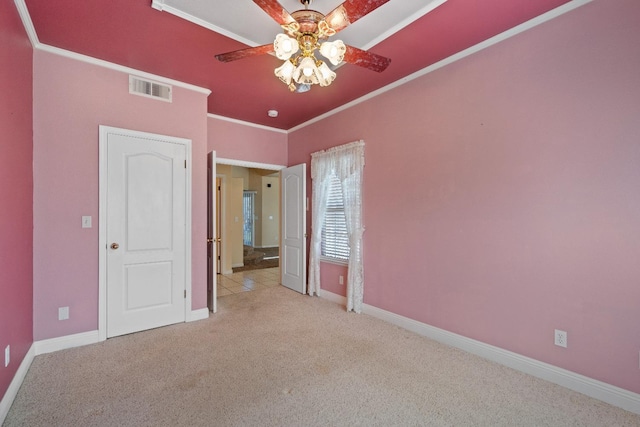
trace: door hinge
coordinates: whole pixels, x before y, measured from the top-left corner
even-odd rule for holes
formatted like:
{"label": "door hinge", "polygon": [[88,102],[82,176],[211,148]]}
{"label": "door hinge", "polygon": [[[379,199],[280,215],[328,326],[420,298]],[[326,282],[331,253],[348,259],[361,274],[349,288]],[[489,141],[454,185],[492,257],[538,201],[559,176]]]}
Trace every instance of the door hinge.
{"label": "door hinge", "polygon": [[184,167],[186,170],[187,166],[187,160],[185,160],[184,163]]}
{"label": "door hinge", "polygon": [[187,296],[187,292],[185,289],[184,291],[184,296],[185,300]]}

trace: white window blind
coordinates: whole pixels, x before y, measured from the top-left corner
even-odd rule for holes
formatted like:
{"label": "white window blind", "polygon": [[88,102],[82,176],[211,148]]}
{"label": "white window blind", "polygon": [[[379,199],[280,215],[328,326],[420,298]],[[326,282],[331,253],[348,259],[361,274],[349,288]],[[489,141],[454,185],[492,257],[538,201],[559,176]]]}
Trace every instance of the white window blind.
{"label": "white window blind", "polygon": [[344,208],[344,201],[341,183],[334,173],[331,179],[327,203],[327,207],[322,231],[321,252],[322,256],[339,260],[348,261],[349,257],[349,245]]}

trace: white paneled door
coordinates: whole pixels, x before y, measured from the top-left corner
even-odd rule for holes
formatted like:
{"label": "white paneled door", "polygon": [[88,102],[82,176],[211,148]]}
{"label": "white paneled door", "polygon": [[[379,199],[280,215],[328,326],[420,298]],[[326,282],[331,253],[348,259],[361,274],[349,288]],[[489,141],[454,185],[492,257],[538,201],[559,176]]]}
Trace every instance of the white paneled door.
{"label": "white paneled door", "polygon": [[187,207],[187,156],[185,143],[172,142],[172,138],[127,131],[110,130],[103,139],[103,154],[106,158],[106,306],[106,335],[111,337],[185,321],[187,289],[186,283]]}
{"label": "white paneled door", "polygon": [[282,246],[281,261],[281,281],[283,285],[291,289],[304,294],[306,290],[306,170],[306,164],[301,164],[281,170],[282,206],[281,242]]}

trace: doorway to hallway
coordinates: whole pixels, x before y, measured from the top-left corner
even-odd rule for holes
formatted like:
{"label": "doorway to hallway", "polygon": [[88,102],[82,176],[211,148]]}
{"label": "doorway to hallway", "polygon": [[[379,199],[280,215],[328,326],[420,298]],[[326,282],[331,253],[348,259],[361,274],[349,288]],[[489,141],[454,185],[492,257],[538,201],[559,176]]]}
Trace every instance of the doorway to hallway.
{"label": "doorway to hallway", "polygon": [[216,164],[216,173],[221,182],[220,218],[221,222],[220,273],[226,275],[244,271],[279,267],[280,225],[280,178],[278,170],[274,168],[254,167],[250,164],[245,165],[227,164],[224,160]]}
{"label": "doorway to hallway", "polygon": [[279,267],[240,272],[219,276],[217,294],[221,297],[238,293],[264,289],[280,285],[279,274]]}

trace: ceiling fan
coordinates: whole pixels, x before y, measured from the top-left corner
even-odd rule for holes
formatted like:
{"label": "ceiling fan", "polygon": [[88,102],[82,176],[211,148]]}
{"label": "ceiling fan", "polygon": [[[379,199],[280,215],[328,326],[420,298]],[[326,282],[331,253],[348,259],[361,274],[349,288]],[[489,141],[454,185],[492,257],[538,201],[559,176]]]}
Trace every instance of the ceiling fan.
{"label": "ceiling fan", "polygon": [[328,87],[337,75],[326,63],[315,56],[316,50],[333,65],[337,66],[344,62],[356,65],[378,72],[384,71],[390,65],[391,59],[347,45],[338,39],[328,43],[327,39],[389,1],[390,0],[347,0],[326,15],[308,8],[312,0],[299,0],[306,8],[290,13],[279,4],[277,0],[252,0],[283,28],[284,32],[277,35],[274,43],[216,55],[217,59],[222,62],[228,62],[264,54],[275,53],[276,57],[284,61],[283,65],[275,69],[275,75],[293,91],[303,92],[308,90],[313,83]]}

